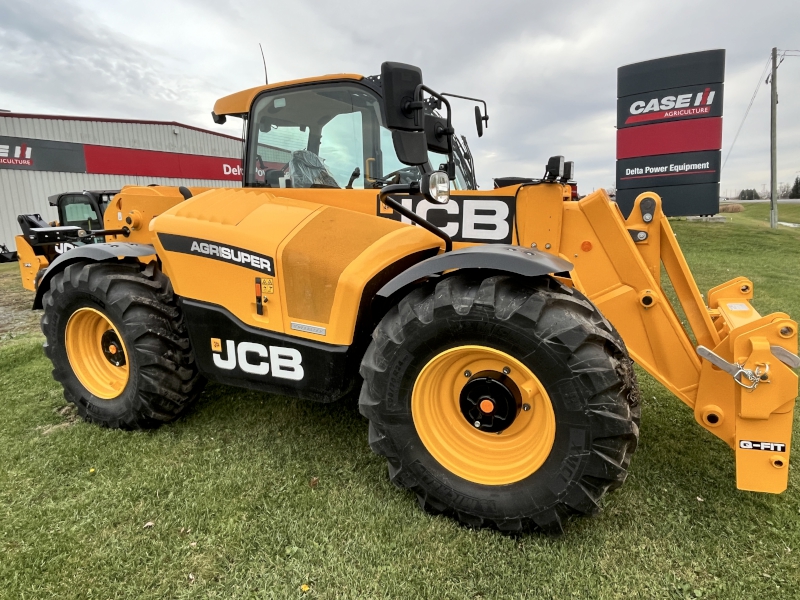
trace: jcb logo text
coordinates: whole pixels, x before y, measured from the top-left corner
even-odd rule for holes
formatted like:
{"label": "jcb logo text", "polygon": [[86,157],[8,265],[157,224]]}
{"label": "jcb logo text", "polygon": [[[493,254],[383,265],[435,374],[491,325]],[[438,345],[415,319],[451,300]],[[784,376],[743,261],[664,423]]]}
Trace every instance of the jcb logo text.
{"label": "jcb logo text", "polygon": [[302,366],[302,355],[298,350],[291,348],[272,346],[267,347],[261,344],[252,342],[242,342],[236,343],[231,340],[222,340],[212,337],[211,342],[214,366],[224,370],[234,370],[237,366],[245,373],[264,376],[269,375],[276,378],[298,381],[302,380],[304,376],[304,370]]}

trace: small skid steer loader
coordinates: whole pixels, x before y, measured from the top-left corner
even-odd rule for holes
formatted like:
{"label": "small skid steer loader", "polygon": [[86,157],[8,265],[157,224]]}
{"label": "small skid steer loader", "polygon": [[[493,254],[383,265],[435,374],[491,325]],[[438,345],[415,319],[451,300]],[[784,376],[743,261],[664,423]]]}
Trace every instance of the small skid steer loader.
{"label": "small skid steer loader", "polygon": [[[166,187],[125,187],[104,211],[105,242],[74,248],[55,259],[38,279],[34,308],[43,309],[42,327],[54,376],[85,419],[109,427],[140,429],[176,419],[198,396],[206,380],[330,403],[360,385],[359,411],[369,420],[369,445],[387,460],[390,480],[416,494],[423,509],[449,515],[470,526],[515,531],[533,528],[557,534],[568,516],[596,513],[603,495],[623,484],[638,439],[641,408],[633,360],[693,409],[697,422],[735,451],[737,484],[740,489],[777,493],[786,489],[794,403],[798,389],[797,324],[784,313],[761,316],[752,308],[753,283],[741,276],[710,290],[704,303],[655,193],[641,194],[627,219],[602,190],[575,202],[571,190],[572,164],[553,156],[542,179],[504,178],[490,191],[477,190],[469,147],[455,136],[448,97],[424,85],[420,69],[399,63],[383,63],[380,76],[335,75],[262,86],[219,99],[212,115],[217,124],[236,116],[246,122],[243,188],[184,193]],[[662,271],[669,276],[691,330],[692,340],[661,286]],[[489,117],[476,106],[479,134]]]}

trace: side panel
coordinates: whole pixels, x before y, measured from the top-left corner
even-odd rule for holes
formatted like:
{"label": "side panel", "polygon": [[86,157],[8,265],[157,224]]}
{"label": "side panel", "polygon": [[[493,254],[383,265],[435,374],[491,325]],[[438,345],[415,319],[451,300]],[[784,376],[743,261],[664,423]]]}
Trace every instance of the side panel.
{"label": "side panel", "polygon": [[[274,196],[269,189],[244,189],[240,190],[214,190],[178,205],[153,221],[152,228],[164,269],[181,297],[226,307],[238,319],[249,326],[334,345],[348,345],[352,342],[365,286],[388,271],[392,277],[398,272],[397,266],[408,267],[407,258],[415,255],[417,261],[439,250],[441,240],[427,231],[375,216],[311,202]],[[325,198],[328,191],[316,189],[313,194]]]}
{"label": "side panel", "polygon": [[210,379],[226,384],[323,402],[335,401],[349,391],[357,371],[360,356],[354,356],[348,347],[313,342],[255,328],[244,324],[224,308],[201,302],[183,300],[182,306],[199,369]]}
{"label": "side panel", "polygon": [[[478,243],[516,243],[517,234],[514,228],[514,219],[518,186],[510,186],[504,188],[489,190],[453,190],[451,202],[445,205],[434,205],[420,197],[396,196],[397,200],[412,208],[417,213],[440,227],[454,239],[454,248],[466,247]],[[378,190],[325,190],[324,195],[315,189],[280,189],[281,196],[314,201],[327,205],[378,216],[388,219],[410,224],[408,220],[395,214],[394,210],[381,205],[377,200]],[[553,188],[562,189],[562,185],[544,185]]]}
{"label": "side panel", "polygon": [[[274,196],[264,190],[214,190],[186,201],[163,214],[152,222],[151,226],[164,269],[179,296],[225,307],[238,319],[250,326],[281,333],[286,330],[284,305],[281,299],[284,274],[277,261],[279,246],[292,232],[319,209],[319,205],[304,202],[288,201],[276,204]],[[256,278],[261,280],[261,292],[257,297]]]}
{"label": "side panel", "polygon": [[408,268],[407,258],[414,256],[419,260],[439,251],[441,239],[420,228],[412,227],[350,211],[327,206],[294,231],[279,251],[279,267],[283,273],[284,304],[288,322],[286,332],[310,339],[316,339],[330,343],[348,344],[352,342],[364,290],[376,277],[395,276],[401,268]]}

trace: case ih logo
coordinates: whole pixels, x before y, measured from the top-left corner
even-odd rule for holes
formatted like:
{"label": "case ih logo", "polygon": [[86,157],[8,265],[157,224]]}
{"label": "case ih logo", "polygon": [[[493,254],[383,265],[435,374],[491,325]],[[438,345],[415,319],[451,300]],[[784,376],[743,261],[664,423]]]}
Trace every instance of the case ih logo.
{"label": "case ih logo", "polygon": [[11,146],[7,145],[0,145],[0,164],[16,165],[21,166],[33,166],[32,153],[32,148],[23,143],[22,145],[14,147],[13,154],[11,151]]}
{"label": "case ih logo", "polygon": [[710,87],[706,87],[703,91],[696,94],[691,93],[652,98],[648,101],[638,100],[632,103],[629,110],[631,115],[624,122],[628,124],[672,118],[682,118],[693,116],[710,115],[715,93]]}

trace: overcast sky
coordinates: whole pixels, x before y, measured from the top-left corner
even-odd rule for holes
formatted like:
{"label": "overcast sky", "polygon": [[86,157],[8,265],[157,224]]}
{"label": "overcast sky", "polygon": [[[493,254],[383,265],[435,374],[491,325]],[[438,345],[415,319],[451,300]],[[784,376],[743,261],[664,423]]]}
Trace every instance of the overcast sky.
{"label": "overcast sky", "polygon": [[[485,98],[489,104],[490,125],[483,138],[477,139],[470,105],[456,111],[456,130],[467,135],[475,155],[479,181],[485,189],[496,176],[541,176],[547,157],[559,153],[574,161],[581,193],[614,184],[616,71],[620,65],[676,54],[719,48],[727,49],[723,155],[725,159],[772,47],[800,50],[800,4],[799,0],[615,1],[548,2],[522,1],[409,3],[356,0],[321,1],[185,0],[155,1],[41,0],[0,3],[0,108],[23,112],[175,121],[236,134],[231,124],[216,127],[209,116],[216,98],[264,82],[258,42],[263,43],[271,82],[337,72],[377,74],[384,59],[420,65],[426,83],[435,89]],[[722,176],[721,191],[762,186],[769,182],[769,88],[762,80],[757,97]],[[800,173],[800,57],[787,57],[779,70],[779,182],[790,182]]]}

